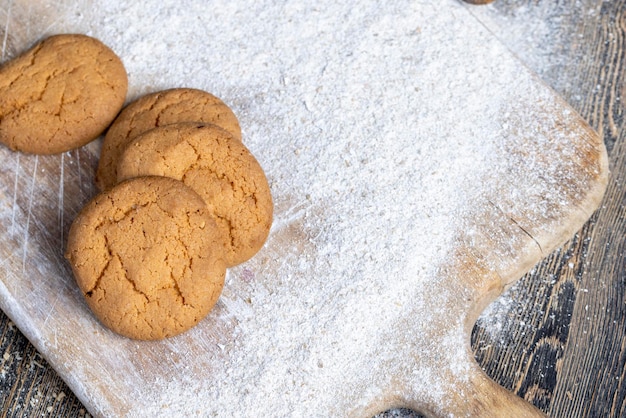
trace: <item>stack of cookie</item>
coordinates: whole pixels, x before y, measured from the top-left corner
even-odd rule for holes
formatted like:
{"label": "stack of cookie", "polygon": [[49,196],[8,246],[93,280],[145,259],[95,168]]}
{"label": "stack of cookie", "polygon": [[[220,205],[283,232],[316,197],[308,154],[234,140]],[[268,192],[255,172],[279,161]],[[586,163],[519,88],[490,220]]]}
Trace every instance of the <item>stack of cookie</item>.
{"label": "stack of cookie", "polygon": [[127,93],[128,79],[122,62],[113,51],[96,39],[81,34],[51,36],[0,68],[0,141],[14,150],[37,154],[56,154],[80,147],[100,136],[108,128],[96,177],[100,193],[83,208],[70,228],[66,252],[78,284],[95,315],[109,328],[131,338],[155,340],[178,334],[197,324],[214,306],[223,288],[226,269],[250,259],[261,247],[267,238],[272,220],[273,204],[265,174],[255,158],[243,144],[238,120],[229,107],[216,97],[204,91],[192,89],[174,89],[148,95],[137,100],[121,111]]}
{"label": "stack of cookie", "polygon": [[234,266],[247,260],[259,250],[267,238],[272,218],[272,202],[269,187],[263,170],[255,158],[241,141],[241,130],[236,116],[224,102],[209,93],[197,89],[177,88],[147,95],[128,105],[119,115],[109,129],[104,140],[95,182],[101,190],[107,190],[120,181],[143,176],[165,176],[180,180],[203,197],[225,238],[225,258],[227,266]]}
{"label": "stack of cookie", "polygon": [[241,141],[241,131],[237,119],[229,107],[216,97],[201,90],[183,88],[164,91],[145,96],[128,105],[113,122],[104,139],[96,180],[101,193],[82,210],[70,229],[67,253],[78,283],[91,309],[106,326],[123,335],[139,339],[161,339],[187,330],[203,318],[215,304],[222,290],[226,269],[250,259],[261,247],[267,238],[271,224],[273,207],[269,186],[261,166]]}

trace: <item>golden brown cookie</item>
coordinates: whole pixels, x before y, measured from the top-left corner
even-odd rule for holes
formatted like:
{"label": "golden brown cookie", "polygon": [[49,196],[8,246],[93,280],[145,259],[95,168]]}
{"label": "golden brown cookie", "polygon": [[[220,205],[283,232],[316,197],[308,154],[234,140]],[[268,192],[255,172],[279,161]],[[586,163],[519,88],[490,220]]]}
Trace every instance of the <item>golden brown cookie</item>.
{"label": "golden brown cookie", "polygon": [[166,176],[181,180],[203,197],[211,213],[216,217],[219,227],[227,235],[225,258],[227,266],[234,266],[252,257],[263,245],[268,235],[272,220],[273,206],[270,190],[264,172],[255,158],[243,144],[226,131],[214,125],[194,123],[178,123],[156,128],[146,132],[130,143],[120,158],[118,166],[118,180],[147,175]]}
{"label": "golden brown cookie", "polygon": [[217,301],[223,286],[225,274],[220,233],[202,198],[180,181],[164,177],[144,177],[123,182],[97,196],[84,207],[73,223],[69,233],[66,256],[71,265],[77,282],[89,306],[102,323],[119,334],[135,339],[154,340],[176,335],[192,327],[205,317]]}
{"label": "golden brown cookie", "polygon": [[84,35],[69,34],[52,36],[42,41],[20,56],[6,63],[0,70],[0,141],[14,150],[38,154],[51,154],[64,152],[81,146],[98,137],[114,119],[123,105],[127,90],[127,74],[121,61],[113,51],[96,39]]}
{"label": "golden brown cookie", "polygon": [[118,159],[127,144],[140,134],[152,128],[178,122],[203,122],[215,124],[230,132],[236,139],[241,139],[241,132],[238,120],[233,112],[223,101],[209,93],[201,90],[186,88],[179,88],[162,91],[144,96],[126,106],[109,129],[104,140],[96,176],[96,184],[102,190],[114,185],[117,177],[116,172]]}

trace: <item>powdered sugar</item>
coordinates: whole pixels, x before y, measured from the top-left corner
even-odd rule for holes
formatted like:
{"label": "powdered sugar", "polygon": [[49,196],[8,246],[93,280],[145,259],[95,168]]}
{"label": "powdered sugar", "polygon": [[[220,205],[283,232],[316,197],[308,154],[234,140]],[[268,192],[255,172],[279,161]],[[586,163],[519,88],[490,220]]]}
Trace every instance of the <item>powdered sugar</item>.
{"label": "powdered sugar", "polygon": [[[162,0],[147,7],[135,1],[57,4],[61,11],[48,30],[85,32],[101,39],[119,53],[129,72],[130,97],[167,87],[186,86],[206,89],[230,104],[240,119],[244,140],[266,171],[275,201],[275,220],[267,245],[254,259],[229,271],[223,295],[212,314],[191,332],[164,342],[136,343],[105,332],[95,320],[75,331],[81,336],[80,359],[67,359],[66,379],[96,414],[154,415],[191,414],[230,416],[338,416],[367,414],[402,403],[437,414],[464,413],[460,399],[475,397],[469,378],[478,372],[468,349],[468,325],[474,307],[490,285],[497,287],[540,256],[537,245],[548,247],[564,228],[560,220],[568,214],[573,187],[582,197],[595,181],[593,172],[580,174],[580,156],[597,144],[573,144],[580,137],[590,136],[571,113],[527,72],[455,1],[403,1],[383,6],[372,0],[349,4],[263,1],[213,2]],[[73,307],[73,315],[89,316],[85,308],[73,293],[63,305]],[[61,328],[69,313],[60,311],[48,321],[48,326]],[[63,356],[52,350],[47,336],[41,338],[56,367]],[[64,204],[79,207],[80,202],[65,195]],[[575,158],[562,163],[564,153]]]}

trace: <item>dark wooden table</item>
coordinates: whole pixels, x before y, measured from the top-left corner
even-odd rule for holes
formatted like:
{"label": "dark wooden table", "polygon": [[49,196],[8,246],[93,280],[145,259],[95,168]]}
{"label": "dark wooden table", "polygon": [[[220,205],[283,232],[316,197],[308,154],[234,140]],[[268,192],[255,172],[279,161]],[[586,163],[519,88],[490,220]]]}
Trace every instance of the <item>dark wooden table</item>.
{"label": "dark wooden table", "polygon": [[[532,403],[552,417],[626,417],[626,128],[622,95],[626,88],[626,0],[497,0],[490,6],[469,6],[482,22],[549,85],[565,98],[603,137],[609,152],[611,171],[610,183],[602,206],[581,231],[560,249],[552,254],[518,282],[487,310],[478,322],[472,336],[472,345],[478,362],[493,379]],[[87,416],[87,411],[63,382],[8,318],[0,311],[0,417]],[[393,411],[384,416],[417,416],[409,411]]]}

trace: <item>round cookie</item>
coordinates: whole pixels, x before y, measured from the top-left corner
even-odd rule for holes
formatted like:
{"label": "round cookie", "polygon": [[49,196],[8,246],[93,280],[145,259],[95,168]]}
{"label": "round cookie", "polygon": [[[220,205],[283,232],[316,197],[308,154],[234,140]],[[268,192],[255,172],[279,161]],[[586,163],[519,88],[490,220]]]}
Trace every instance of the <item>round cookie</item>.
{"label": "round cookie", "polygon": [[77,282],[89,306],[102,323],[117,333],[134,339],[155,340],[178,334],[192,327],[205,317],[217,301],[223,287],[225,275],[220,233],[202,198],[181,182],[166,177],[144,177],[126,181],[98,195],[83,208],[70,228],[66,253]]}
{"label": "round cookie", "polygon": [[152,128],[178,122],[203,122],[215,124],[230,132],[237,139],[241,140],[241,130],[236,116],[228,106],[218,98],[207,92],[201,90],[188,88],[177,88],[150,94],[142,97],[126,106],[112,124],[107,133],[104,140],[96,176],[96,185],[102,190],[114,185],[117,178],[116,172],[118,159],[127,145],[140,134]]}
{"label": "round cookie", "polygon": [[69,34],[50,36],[0,68],[0,141],[14,150],[37,154],[56,154],[80,147],[98,137],[114,119],[123,105],[127,90],[127,74],[121,61],[113,51],[96,39],[84,35]]}
{"label": "round cookie", "polygon": [[225,259],[228,267],[233,266],[249,259],[261,248],[267,238],[272,221],[273,207],[271,194],[264,172],[255,158],[243,144],[226,131],[214,125],[194,123],[178,123],[156,128],[146,132],[130,143],[120,158],[117,171],[119,180],[146,175],[168,176],[182,181],[203,197],[210,211],[215,217],[220,228],[227,238],[225,244]]}

